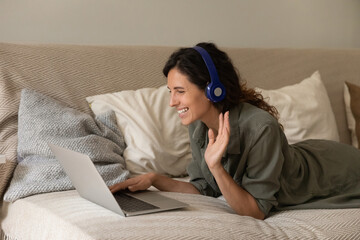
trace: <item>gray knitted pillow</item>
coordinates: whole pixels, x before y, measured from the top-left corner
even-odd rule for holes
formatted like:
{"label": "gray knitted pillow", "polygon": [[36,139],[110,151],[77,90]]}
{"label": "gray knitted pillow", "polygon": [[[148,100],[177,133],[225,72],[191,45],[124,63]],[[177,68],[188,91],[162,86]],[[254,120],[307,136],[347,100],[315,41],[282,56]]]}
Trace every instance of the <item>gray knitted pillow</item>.
{"label": "gray knitted pillow", "polygon": [[124,180],[129,176],[129,172],[125,168],[125,162],[122,156],[125,145],[124,139],[116,124],[116,115],[112,112],[108,112],[95,118],[89,115],[68,107],[62,103],[40,93],[30,90],[24,89],[21,94],[21,98],[19,110],[18,129],[18,163],[9,187],[4,196],[4,200],[12,202],[17,199],[36,194],[57,191],[74,189],[70,181],[53,155],[47,144],[49,142],[69,149],[87,154],[93,161],[95,165],[107,184],[111,185]]}

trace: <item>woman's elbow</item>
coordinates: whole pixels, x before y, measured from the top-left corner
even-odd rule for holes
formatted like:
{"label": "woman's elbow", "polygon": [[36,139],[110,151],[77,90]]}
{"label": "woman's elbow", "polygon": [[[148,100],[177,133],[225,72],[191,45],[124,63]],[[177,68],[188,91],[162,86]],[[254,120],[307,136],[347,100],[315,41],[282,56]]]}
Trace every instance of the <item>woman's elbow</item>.
{"label": "woman's elbow", "polygon": [[254,204],[249,204],[247,208],[246,209],[242,208],[240,208],[234,209],[237,214],[240,215],[245,216],[249,216],[255,218],[255,219],[264,220],[266,216],[260,209],[256,203]]}
{"label": "woman's elbow", "polygon": [[264,220],[266,216],[265,215],[261,210],[260,210],[256,212],[253,217],[260,220]]}

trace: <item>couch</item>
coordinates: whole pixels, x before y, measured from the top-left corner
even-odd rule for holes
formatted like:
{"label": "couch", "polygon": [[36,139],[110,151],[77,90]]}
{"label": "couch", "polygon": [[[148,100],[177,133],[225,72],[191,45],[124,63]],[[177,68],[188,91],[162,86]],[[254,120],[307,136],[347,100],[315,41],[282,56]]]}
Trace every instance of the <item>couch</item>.
{"label": "couch", "polygon": [[[164,192],[160,194],[186,202],[190,205],[185,209],[125,218],[102,207],[81,198],[75,190],[66,185],[65,187],[21,196],[12,201],[1,201],[1,239],[21,240],[27,239],[236,239],[360,239],[360,208],[338,209],[307,209],[274,211],[263,221],[249,217],[236,215],[222,198],[214,198],[198,195]],[[177,47],[145,46],[90,46],[47,44],[20,44],[0,43],[0,154],[5,155],[6,161],[0,165],[0,187],[1,199],[6,198],[17,168],[21,165],[18,161],[19,144],[24,141],[18,133],[18,124],[24,124],[24,119],[19,114],[19,107],[24,88],[30,90],[55,100],[71,109],[95,117],[97,113],[89,97],[125,91],[131,95],[137,90],[150,89],[154,93],[166,84],[166,80],[162,73],[162,67],[169,56]],[[326,92],[325,96],[326,110],[323,106],[298,114],[308,118],[306,122],[311,122],[312,118],[309,114],[319,115],[313,123],[326,129],[318,136],[331,139],[355,146],[357,116],[347,100],[344,102],[344,86],[349,83],[356,88],[360,83],[360,49],[273,49],[223,48],[230,56],[241,75],[251,87],[256,87],[265,94],[274,105],[279,104],[280,115],[289,113],[288,106],[292,104],[291,108],[304,104],[300,109],[305,109],[317,100],[317,93],[307,100],[307,90],[300,92],[295,88],[305,79],[320,78]],[[295,99],[294,104],[281,99],[288,90],[277,91],[286,86],[293,86],[287,98],[297,93],[304,97]],[[301,130],[308,133],[299,137],[296,130],[287,132],[294,137],[294,141],[304,138],[312,137],[311,129]],[[187,181],[185,166],[179,165],[180,170],[170,175]],[[129,146],[125,129],[120,129],[119,134],[124,134],[121,139]],[[140,170],[162,170],[156,164]],[[356,122],[352,127],[348,118],[352,113]],[[355,97],[351,87],[350,96],[354,101]],[[190,156],[182,154],[187,162]],[[126,95],[122,95],[122,101],[126,101]],[[277,103],[272,97],[277,94]],[[125,164],[122,172],[127,173]],[[287,120],[283,125],[287,129]],[[34,149],[38,145],[34,140]],[[183,147],[188,147],[185,140]],[[299,119],[298,124],[304,123]],[[40,109],[35,106],[34,111]],[[30,107],[29,114],[33,113]],[[38,131],[32,132],[35,136]]]}

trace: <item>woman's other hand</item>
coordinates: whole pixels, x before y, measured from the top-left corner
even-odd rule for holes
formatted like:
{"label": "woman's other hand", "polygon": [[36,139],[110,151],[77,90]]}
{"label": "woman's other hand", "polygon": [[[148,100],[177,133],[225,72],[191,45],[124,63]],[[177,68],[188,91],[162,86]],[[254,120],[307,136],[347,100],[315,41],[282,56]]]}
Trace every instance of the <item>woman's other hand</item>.
{"label": "woman's other hand", "polygon": [[137,176],[133,178],[128,179],[122,182],[116,184],[109,187],[111,192],[114,193],[118,191],[127,189],[132,192],[149,189],[148,188],[152,185],[155,173],[148,173],[146,174]]}

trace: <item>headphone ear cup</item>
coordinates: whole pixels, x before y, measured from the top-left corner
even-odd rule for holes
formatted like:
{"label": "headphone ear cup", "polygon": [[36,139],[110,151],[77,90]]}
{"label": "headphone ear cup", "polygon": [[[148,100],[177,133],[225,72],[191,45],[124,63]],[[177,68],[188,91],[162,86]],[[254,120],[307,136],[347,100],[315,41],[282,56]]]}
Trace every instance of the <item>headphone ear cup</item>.
{"label": "headphone ear cup", "polygon": [[208,84],[206,88],[206,94],[207,98],[213,102],[218,102],[222,101],[225,97],[226,93],[224,86],[220,83],[216,84],[212,82]]}

